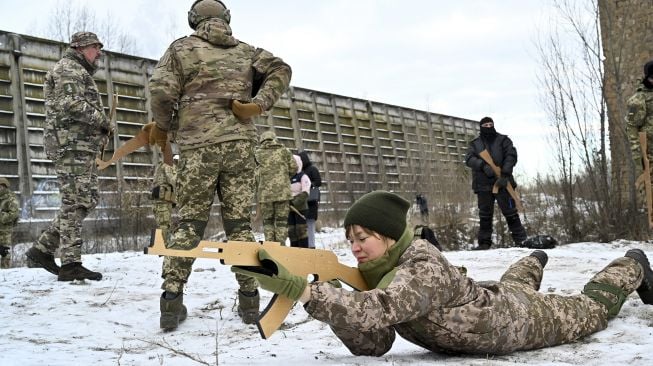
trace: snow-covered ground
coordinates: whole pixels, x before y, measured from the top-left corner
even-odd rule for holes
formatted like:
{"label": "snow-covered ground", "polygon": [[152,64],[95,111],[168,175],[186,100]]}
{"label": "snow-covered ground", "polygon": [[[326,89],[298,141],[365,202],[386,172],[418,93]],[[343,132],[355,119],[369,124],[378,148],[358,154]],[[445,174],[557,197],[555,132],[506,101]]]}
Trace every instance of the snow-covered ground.
{"label": "snow-covered ground", "polygon": [[[455,357],[432,353],[398,338],[389,353],[381,358],[352,356],[324,324],[309,318],[301,306],[296,305],[280,330],[267,340],[261,339],[255,326],[242,324],[235,311],[236,283],[228,267],[209,259],[198,259],[184,295],[189,312],[188,319],[174,332],[164,333],[159,328],[159,308],[161,258],[139,252],[85,255],[83,264],[104,274],[101,282],[58,283],[56,277],[41,269],[17,268],[0,271],[0,365],[309,365],[424,365],[428,364],[499,365],[527,364],[532,365],[653,365],[653,306],[643,305],[636,293],[630,296],[618,317],[603,331],[572,344],[496,357],[463,356]],[[593,274],[630,248],[642,247],[653,260],[653,244],[621,241],[612,243],[579,243],[548,250],[549,258],[541,291],[575,295]],[[531,250],[512,248],[477,252],[445,252],[451,263],[468,267],[468,275],[478,280],[497,280],[509,265]],[[334,250],[343,262],[353,266],[355,262],[344,243],[342,230],[317,234],[321,247]],[[271,294],[263,293],[263,302],[267,303]]]}

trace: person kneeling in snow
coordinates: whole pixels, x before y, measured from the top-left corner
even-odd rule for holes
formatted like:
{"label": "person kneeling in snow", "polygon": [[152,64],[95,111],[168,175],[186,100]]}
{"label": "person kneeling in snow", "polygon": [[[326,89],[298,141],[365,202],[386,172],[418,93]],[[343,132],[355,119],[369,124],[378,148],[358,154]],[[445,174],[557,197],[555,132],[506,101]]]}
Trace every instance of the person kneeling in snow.
{"label": "person kneeling in snow", "polygon": [[630,293],[637,290],[644,303],[653,305],[653,273],[645,253],[638,249],[629,250],[624,257],[616,259],[592,278],[579,295],[565,296],[538,292],[547,258],[547,254],[539,249],[513,263],[499,281],[477,282],[465,276],[432,245],[422,239],[414,238],[405,221],[410,203],[392,193],[376,190],[363,196],[353,204],[346,214],[344,222],[347,237],[361,273],[371,290],[356,292],[333,286],[333,282],[314,282],[309,284],[305,278],[291,274],[264,250],[258,251],[262,267],[232,267],[232,271],[258,278],[262,288],[304,303],[305,310],[314,318],[328,324],[339,339],[356,355],[381,356],[390,350],[396,334],[417,345],[435,352],[482,354],[505,354],[515,351],[542,348],[571,342],[608,327],[608,320],[616,316]]}

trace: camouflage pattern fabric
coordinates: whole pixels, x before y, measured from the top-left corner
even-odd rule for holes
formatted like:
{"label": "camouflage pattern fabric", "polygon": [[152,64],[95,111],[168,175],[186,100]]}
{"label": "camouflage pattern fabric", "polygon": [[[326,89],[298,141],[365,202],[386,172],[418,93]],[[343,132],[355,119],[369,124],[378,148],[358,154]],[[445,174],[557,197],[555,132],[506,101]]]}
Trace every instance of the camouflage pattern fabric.
{"label": "camouflage pattern fabric", "polygon": [[[181,150],[207,146],[228,141],[247,139],[256,142],[256,129],[252,120],[240,122],[233,114],[230,107],[230,100],[251,101],[260,106],[262,111],[268,110],[289,86],[291,71],[290,67],[279,58],[264,50],[239,41],[233,37],[230,26],[220,19],[212,18],[201,23],[192,35],[173,42],[159,61],[150,80],[151,106],[154,119],[160,129],[168,131],[175,127],[172,121],[173,109],[178,105],[178,142]],[[261,86],[252,98],[255,84]]]}
{"label": "camouflage pattern fabric", "polygon": [[[335,288],[324,282],[312,283],[312,298],[305,306],[308,313],[316,319],[327,323],[353,354],[379,356],[385,354],[391,347],[397,333],[408,341],[432,351],[479,354],[504,354],[519,350],[528,350],[568,343],[607,327],[608,313],[607,307],[584,295],[564,296],[537,292],[544,271],[535,257],[527,256],[512,264],[499,281],[477,282],[463,275],[456,267],[452,266],[438,250],[423,239],[415,239],[401,256],[397,264],[381,281],[384,285],[368,291],[356,292]],[[632,258],[622,257],[612,262],[589,281],[613,285],[629,294],[639,286],[643,277],[642,267]]]}
{"label": "camouflage pattern fabric", "polygon": [[631,146],[632,159],[634,160],[634,165],[637,171],[637,175],[641,174],[642,169],[641,158],[641,150],[638,136],[639,132],[647,132],[648,153],[647,151],[649,161],[653,162],[653,89],[640,86],[634,94],[627,100],[628,113],[626,117],[628,138]]}
{"label": "camouflage pattern fabric", "polygon": [[308,248],[308,231],[307,222],[305,218],[308,209],[299,211],[302,216],[300,216],[297,212],[290,210],[287,218],[288,228],[288,235],[290,242],[291,247],[295,247]]}
{"label": "camouflage pattern fabric", "polygon": [[[169,234],[169,230],[171,226],[173,206],[170,202],[163,200],[157,200],[159,199],[153,201],[153,211],[157,227],[163,231],[163,237],[167,239]],[[174,193],[176,190],[176,170],[175,166],[166,165],[163,161],[160,161],[155,169],[154,180],[154,186],[167,186]]]}
{"label": "camouflage pattern fabric", "polygon": [[87,62],[83,55],[72,49],[68,49],[61,60],[45,76],[44,89],[46,116],[44,131],[44,146],[48,158],[54,161],[61,158],[66,151],[82,151],[90,153],[97,153],[108,139],[108,134],[111,129],[110,121],[106,117],[98,88],[91,75],[96,71],[95,67]]}
{"label": "camouflage pattern fabric", "polygon": [[74,33],[71,37],[70,47],[74,47],[74,48],[87,46],[94,44],[98,44],[102,47],[104,46],[100,41],[95,33],[91,32],[82,31]]}
{"label": "camouflage pattern fabric", "polygon": [[39,237],[34,247],[45,253],[54,254],[56,250],[60,249],[62,265],[75,262],[81,262],[82,232],[83,221],[97,204],[99,199],[97,170],[95,159],[97,154],[80,151],[65,152],[63,156],[55,162],[55,169],[58,177],[61,200],[61,206],[54,219],[49,226]]}
{"label": "camouflage pattern fabric", "polygon": [[[247,140],[238,140],[190,150],[182,150],[177,169],[177,203],[179,222],[166,247],[177,249],[191,249],[197,246],[204,234],[216,190],[220,199],[222,221],[228,240],[243,241],[254,241],[250,223],[251,205],[254,198],[254,174],[255,170],[254,143]],[[162,289],[176,293],[181,293],[192,269],[194,258],[165,257],[163,264],[163,282]],[[255,291],[258,285],[253,278],[237,274],[236,278],[242,291]]]}
{"label": "camouflage pattern fabric", "polygon": [[275,136],[270,132],[271,138],[263,141],[256,150],[255,156],[257,164],[256,176],[257,186],[257,200],[262,218],[265,240],[285,243],[288,232],[287,221],[289,210],[288,202],[292,196],[290,189],[289,178],[297,171],[297,166],[290,150],[276,140]]}
{"label": "camouflage pattern fabric", "polygon": [[[9,188],[4,185],[0,184],[0,246],[12,248],[12,232],[18,221],[20,212],[20,207],[16,196]],[[11,250],[9,253],[0,260],[0,268],[9,268],[11,263]]]}
{"label": "camouflage pattern fabric", "polygon": [[59,210],[51,224],[40,236],[34,246],[43,252],[51,254],[60,248],[62,265],[74,262],[81,262],[82,232],[82,223],[89,213],[98,203],[98,183],[95,159],[108,137],[111,126],[105,114],[99,92],[91,75],[97,70],[80,53],[70,47],[64,55],[46,75],[44,85],[46,117],[44,132],[44,145],[48,158],[53,160],[59,183],[59,189],[62,202]]}
{"label": "camouflage pattern fabric", "polygon": [[265,240],[270,241],[279,242],[283,245],[285,245],[288,232],[288,227],[287,223],[289,212],[289,202],[287,201],[267,202],[259,203],[259,207],[263,221],[263,229]]}

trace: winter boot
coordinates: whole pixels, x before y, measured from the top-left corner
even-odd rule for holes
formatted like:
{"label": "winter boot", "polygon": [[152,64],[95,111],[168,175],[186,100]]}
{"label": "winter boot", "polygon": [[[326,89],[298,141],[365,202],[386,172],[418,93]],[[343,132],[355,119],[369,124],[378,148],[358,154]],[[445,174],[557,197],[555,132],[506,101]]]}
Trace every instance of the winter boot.
{"label": "winter boot", "polygon": [[544,251],[540,250],[535,250],[529,255],[536,258],[540,263],[543,269],[545,267],[548,261],[548,256]]}
{"label": "winter boot", "polygon": [[242,320],[244,324],[255,324],[258,319],[259,315],[259,303],[260,297],[257,289],[253,292],[244,292],[240,290],[238,292],[239,297],[238,314]]}
{"label": "winter boot", "polygon": [[641,284],[636,290],[638,294],[644,303],[647,304],[653,305],[653,271],[651,267],[647,257],[643,251],[639,249],[632,249],[627,251],[624,257],[629,257],[635,260],[642,266],[644,273],[643,279]]}
{"label": "winter boot", "polygon": [[48,254],[41,251],[34,247],[31,247],[26,253],[28,268],[42,268],[49,272],[53,274],[58,275],[60,271],[60,267],[56,263],[52,254]]}
{"label": "winter boot", "polygon": [[478,250],[489,250],[491,246],[491,244],[485,243],[481,243],[476,247],[475,247],[471,249],[475,251]]}
{"label": "winter boot", "polygon": [[91,280],[98,281],[102,279],[102,274],[98,272],[94,272],[82,266],[82,263],[78,262],[74,262],[67,264],[63,265],[60,270],[58,276],[58,281],[66,281],[83,280],[87,279]]}
{"label": "winter boot", "polygon": [[180,322],[183,322],[187,316],[187,310],[183,302],[183,293],[175,295],[165,291],[161,296],[160,301],[160,310],[161,314],[160,319],[160,327],[166,331],[171,331],[177,328]]}

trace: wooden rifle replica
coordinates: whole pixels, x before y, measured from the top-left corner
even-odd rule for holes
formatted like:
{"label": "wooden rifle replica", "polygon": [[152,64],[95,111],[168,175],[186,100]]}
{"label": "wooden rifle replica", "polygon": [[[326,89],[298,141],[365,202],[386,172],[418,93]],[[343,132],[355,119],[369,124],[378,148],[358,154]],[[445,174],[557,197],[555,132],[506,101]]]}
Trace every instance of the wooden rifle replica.
{"label": "wooden rifle replica", "polygon": [[649,228],[653,230],[653,192],[651,183],[650,166],[650,162],[648,158],[647,149],[647,136],[646,132],[639,132],[639,139],[641,151],[643,166],[643,171],[641,175],[637,178],[635,183],[636,187],[640,187],[643,183],[645,190],[646,200],[648,216],[648,220]]}
{"label": "wooden rifle replica", "polygon": [[[491,168],[497,178],[501,176],[501,168],[495,164],[489,152],[485,149],[478,154]],[[522,204],[519,196],[512,186],[512,185],[509,181],[506,187],[508,192],[515,202],[515,206],[518,211],[524,212]],[[492,189],[492,193],[494,194],[498,193],[499,188],[496,181]]]}
{"label": "wooden rifle replica", "polygon": [[[144,248],[145,254],[183,257],[217,259],[224,265],[262,267],[258,257],[258,250],[264,249],[291,273],[305,278],[309,275],[313,275],[314,280],[325,281],[337,279],[357,290],[362,291],[367,290],[368,286],[357,268],[347,266],[338,262],[335,253],[327,250],[289,247],[283,246],[277,242],[250,242],[234,241],[216,242],[201,240],[196,248],[188,250],[166,249],[161,230],[157,229],[153,233],[149,247]],[[257,321],[257,327],[263,339],[268,339],[280,326],[289,313],[294,304],[293,300],[281,295],[275,294]]]}
{"label": "wooden rifle replica", "polygon": [[[110,160],[106,161],[96,157],[96,163],[98,167],[98,170],[102,170],[114,163],[118,161],[125,156],[149,144],[149,135],[147,131],[141,129],[141,131],[132,138],[126,142],[116,150]],[[163,152],[163,159],[165,163],[171,166],[173,165],[172,151],[170,143],[168,142]]]}

